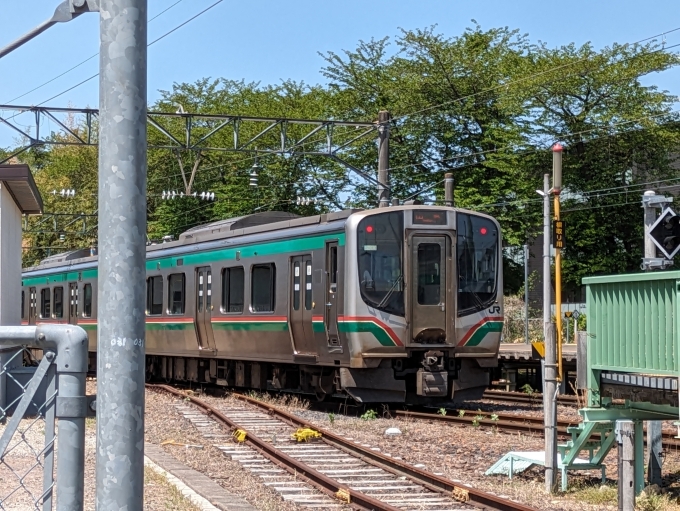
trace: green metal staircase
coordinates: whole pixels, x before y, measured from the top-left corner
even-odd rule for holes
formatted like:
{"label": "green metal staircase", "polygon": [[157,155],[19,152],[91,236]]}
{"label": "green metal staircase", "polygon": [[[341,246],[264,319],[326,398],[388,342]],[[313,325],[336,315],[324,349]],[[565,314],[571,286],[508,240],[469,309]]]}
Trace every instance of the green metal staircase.
{"label": "green metal staircase", "polygon": [[[558,444],[559,466],[562,475],[561,486],[564,492],[567,487],[567,470],[586,470],[601,469],[603,483],[606,477],[606,468],[603,461],[615,442],[615,424],[611,421],[600,421],[598,422],[583,422],[576,426],[567,428],[572,438],[563,444]],[[588,451],[588,460],[579,459],[579,454],[584,451]]]}

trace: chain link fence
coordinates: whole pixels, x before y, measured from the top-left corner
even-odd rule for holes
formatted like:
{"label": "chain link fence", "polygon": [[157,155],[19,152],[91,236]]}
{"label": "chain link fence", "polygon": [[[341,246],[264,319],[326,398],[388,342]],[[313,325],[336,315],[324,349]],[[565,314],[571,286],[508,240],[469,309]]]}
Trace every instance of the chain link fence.
{"label": "chain link fence", "polygon": [[[0,327],[0,511],[39,510],[77,511],[83,509],[85,419],[88,407],[85,391],[85,378],[87,367],[87,335],[78,326]],[[59,432],[57,436],[57,418]]]}
{"label": "chain link fence", "polygon": [[[49,361],[55,357],[52,352],[46,357],[39,350],[33,351],[23,347],[19,349],[7,349],[0,351],[0,385],[3,389],[4,398],[0,403],[0,510],[52,509],[54,482],[54,450],[56,438],[55,426],[56,380],[55,366]],[[35,356],[37,352],[38,356],[43,362],[38,363]]]}

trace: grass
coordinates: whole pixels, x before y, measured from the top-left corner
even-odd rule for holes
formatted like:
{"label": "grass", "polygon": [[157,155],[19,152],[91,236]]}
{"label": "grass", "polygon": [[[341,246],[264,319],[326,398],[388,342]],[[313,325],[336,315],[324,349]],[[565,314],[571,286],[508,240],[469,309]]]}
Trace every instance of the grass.
{"label": "grass", "polygon": [[152,509],[168,511],[200,511],[200,508],[183,496],[179,489],[172,484],[162,475],[149,468],[145,468],[145,509]]}
{"label": "grass", "polygon": [[617,486],[612,484],[590,484],[583,482],[575,481],[566,493],[576,500],[595,505],[615,505],[618,500],[618,493]]}

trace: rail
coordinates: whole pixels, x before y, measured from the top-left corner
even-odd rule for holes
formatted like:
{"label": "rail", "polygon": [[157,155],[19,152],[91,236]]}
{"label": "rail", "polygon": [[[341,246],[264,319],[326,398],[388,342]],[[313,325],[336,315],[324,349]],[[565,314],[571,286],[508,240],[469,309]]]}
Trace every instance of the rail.
{"label": "rail", "polygon": [[[263,410],[273,417],[296,428],[310,427],[322,434],[322,439],[325,443],[395,475],[408,478],[428,489],[455,499],[457,495],[465,495],[465,500],[472,505],[500,511],[534,511],[535,508],[494,495],[447,479],[417,468],[378,452],[365,448],[282,410],[276,407],[242,395],[232,394],[234,398],[238,399]],[[398,509],[391,505],[354,490],[312,469],[307,465],[281,452],[270,443],[249,433],[245,439],[255,449],[289,472],[302,475],[325,493],[335,495],[340,491],[348,492],[352,503],[365,509],[382,510],[390,510]],[[212,406],[193,396],[188,396],[182,391],[166,385],[148,384],[149,388],[162,390],[188,400],[233,430],[238,428],[238,424],[227,417]]]}

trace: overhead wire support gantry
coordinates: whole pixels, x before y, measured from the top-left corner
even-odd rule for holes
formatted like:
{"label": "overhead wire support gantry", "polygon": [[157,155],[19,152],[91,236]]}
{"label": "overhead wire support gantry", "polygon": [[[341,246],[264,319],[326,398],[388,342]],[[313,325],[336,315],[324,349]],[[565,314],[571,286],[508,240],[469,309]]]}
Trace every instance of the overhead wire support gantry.
{"label": "overhead wire support gantry", "polygon": [[[148,148],[176,150],[237,152],[267,154],[333,156],[355,142],[373,133],[377,134],[378,124],[374,122],[363,122],[309,119],[268,118],[225,114],[215,114],[156,112],[149,111],[147,115],[147,125],[164,136],[164,143],[149,143]],[[99,114],[98,109],[8,105],[0,105],[0,124],[7,126],[24,138],[27,142],[4,159],[0,160],[0,164],[37,145],[97,145],[96,120]],[[357,135],[336,145],[336,135],[339,128],[361,130]],[[33,113],[35,133],[16,121],[17,115]],[[53,132],[43,128],[50,120],[71,140],[56,140],[51,136]],[[230,131],[233,144],[210,145],[216,134]],[[288,128],[294,125],[310,128],[298,138],[290,137]],[[80,119],[86,135],[69,125],[63,116]],[[245,125],[255,129],[255,134],[243,136]],[[176,121],[172,127],[167,124],[178,119],[182,121],[179,131]],[[306,149],[310,144],[312,149]]]}

